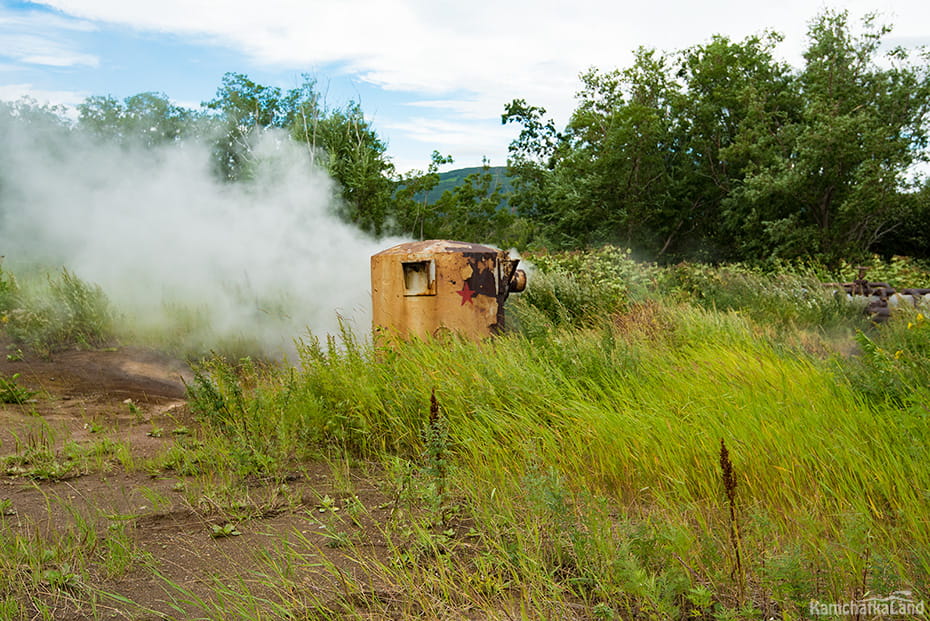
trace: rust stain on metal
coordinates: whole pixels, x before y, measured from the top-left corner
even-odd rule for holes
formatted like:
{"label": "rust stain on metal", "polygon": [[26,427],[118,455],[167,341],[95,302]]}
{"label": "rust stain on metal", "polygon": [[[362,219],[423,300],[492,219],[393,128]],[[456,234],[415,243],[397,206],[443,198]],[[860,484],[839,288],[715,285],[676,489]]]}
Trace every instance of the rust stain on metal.
{"label": "rust stain on metal", "polygon": [[450,331],[472,338],[484,338],[502,330],[504,323],[504,303],[511,292],[522,291],[526,283],[525,272],[516,268],[520,260],[511,259],[505,251],[472,243],[441,240],[402,244],[385,250],[371,257],[373,323],[376,331],[393,333],[400,337],[417,336],[423,337]]}

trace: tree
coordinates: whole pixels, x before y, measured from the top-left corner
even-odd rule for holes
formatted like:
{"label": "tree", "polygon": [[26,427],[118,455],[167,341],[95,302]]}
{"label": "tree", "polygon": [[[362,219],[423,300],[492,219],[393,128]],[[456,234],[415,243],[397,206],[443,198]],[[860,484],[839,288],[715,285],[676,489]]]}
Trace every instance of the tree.
{"label": "tree", "polygon": [[651,50],[641,49],[636,52],[634,65],[625,71],[600,72],[591,70],[581,76],[583,87],[578,96],[579,104],[565,132],[570,149],[563,149],[561,170],[556,176],[559,180],[554,193],[561,212],[566,215],[561,225],[570,239],[587,244],[615,242],[654,254],[663,254],[681,228],[678,212],[681,206],[672,192],[673,180],[682,163],[680,149],[672,132],[674,124],[672,103],[676,100],[678,87],[667,75],[668,58]]}
{"label": "tree", "polygon": [[515,123],[521,126],[520,135],[509,145],[508,171],[513,179],[515,191],[510,200],[512,205],[519,213],[542,222],[545,226],[552,228],[554,223],[549,222],[554,215],[551,200],[551,185],[552,171],[557,165],[557,152],[565,145],[563,136],[557,131],[553,120],[544,118],[546,112],[544,108],[528,105],[524,99],[517,99],[505,105],[505,111],[501,119],[503,124]]}
{"label": "tree", "polygon": [[303,83],[298,87],[287,91],[256,83],[243,74],[228,73],[224,77],[216,97],[204,105],[215,112],[223,130],[215,143],[215,153],[218,170],[223,178],[232,181],[248,178],[253,164],[255,139],[261,133],[273,128],[285,129],[292,138],[307,147],[311,165],[323,166],[338,184],[337,212],[344,219],[375,235],[383,234],[391,209],[394,168],[386,156],[386,146],[367,121],[359,104],[351,101],[342,108],[328,110],[323,106],[313,79],[305,75]]}
{"label": "tree", "polygon": [[321,163],[341,187],[339,212],[344,219],[357,225],[363,230],[378,236],[384,232],[391,209],[394,184],[391,179],[395,170],[386,156],[386,144],[377,136],[356,102],[350,102],[344,108],[335,110],[322,117],[312,117],[304,113],[294,116],[291,127],[291,135],[295,138],[306,142],[312,153],[318,153]]}
{"label": "tree", "polygon": [[222,128],[214,142],[214,156],[216,169],[221,178],[230,181],[242,180],[251,177],[250,166],[252,161],[256,135],[270,127],[285,128],[290,124],[298,103],[294,97],[285,95],[280,88],[267,86],[256,83],[243,74],[235,73],[225,73],[215,98],[203,104],[205,108],[215,111]]}
{"label": "tree", "polygon": [[928,111],[930,107],[930,74],[925,57],[922,65],[910,64],[907,52],[897,47],[887,55],[888,66],[879,65],[876,58],[889,28],[877,25],[873,16],[864,19],[862,35],[851,34],[847,13],[825,12],[811,23],[805,68],[797,78],[802,99],[799,115],[776,129],[776,155],[747,174],[742,187],[732,198],[759,214],[753,219],[741,214],[744,230],[762,242],[748,246],[752,253],[788,256],[817,255],[828,260],[854,258],[870,250],[904,218],[909,203],[901,197],[909,188],[904,180],[913,163],[926,157]]}
{"label": "tree", "polygon": [[639,49],[631,68],[604,72],[593,69],[582,75],[578,104],[566,128],[560,132],[542,110],[517,99],[506,106],[502,121],[519,123],[523,130],[510,147],[509,164],[516,191],[512,201],[521,214],[538,222],[548,243],[568,247],[617,242],[664,261],[684,258],[768,260],[777,257],[817,256],[829,260],[854,257],[873,248],[892,230],[914,220],[908,171],[927,154],[927,117],[930,104],[930,55],[892,49],[883,64],[877,59],[886,30],[867,18],[862,35],[852,35],[845,13],[825,12],[811,23],[805,67],[799,72],[773,57],[780,35],[767,33],[735,42],[721,36],[670,56]]}
{"label": "tree", "polygon": [[465,240],[480,242],[505,247],[513,246],[518,241],[513,237],[516,233],[512,228],[516,218],[509,208],[504,203],[501,184],[496,181],[485,158],[481,171],[466,175],[464,181],[451,190],[445,191],[426,214],[423,228],[425,237],[431,238]]}
{"label": "tree", "polygon": [[393,229],[400,234],[415,237],[421,240],[426,239],[427,223],[431,218],[430,211],[432,207],[428,200],[429,192],[439,183],[440,179],[438,172],[439,167],[446,164],[450,164],[454,161],[451,156],[444,156],[434,150],[431,155],[431,161],[426,171],[417,170],[411,171],[399,178],[394,196],[393,221]]}
{"label": "tree", "polygon": [[78,107],[79,116],[78,127],[102,138],[116,140],[124,144],[130,143],[148,147],[172,142],[180,139],[190,133],[198,117],[191,111],[171,103],[165,94],[147,92],[130,96],[121,101],[111,96],[92,96],[85,99]]}

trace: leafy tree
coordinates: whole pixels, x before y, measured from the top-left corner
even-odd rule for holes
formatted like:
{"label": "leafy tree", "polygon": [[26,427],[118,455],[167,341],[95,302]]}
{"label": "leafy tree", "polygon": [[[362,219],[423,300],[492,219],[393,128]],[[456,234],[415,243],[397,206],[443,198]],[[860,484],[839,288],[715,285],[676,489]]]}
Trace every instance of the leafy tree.
{"label": "leafy tree", "polygon": [[280,88],[258,84],[243,74],[227,73],[223,77],[215,98],[203,104],[207,109],[215,111],[223,129],[214,144],[215,165],[220,176],[230,182],[250,177],[250,165],[254,157],[253,150],[257,133],[271,127],[284,128],[289,125],[296,108],[294,99],[284,94]]}
{"label": "leafy tree", "polygon": [[171,103],[166,95],[157,93],[145,92],[128,97],[121,101],[111,96],[90,96],[78,106],[79,117],[78,126],[82,129],[104,138],[117,140],[125,144],[132,143],[148,147],[171,142],[182,138],[191,131],[198,117],[194,112]]}
{"label": "leafy tree", "polygon": [[926,157],[930,80],[926,52],[917,61],[903,49],[892,49],[883,65],[877,58],[886,29],[867,18],[862,35],[852,34],[845,13],[825,12],[811,23],[805,68],[798,72],[773,56],[780,37],[771,32],[734,42],[722,36],[669,56],[640,49],[629,69],[604,72],[593,69],[582,75],[577,107],[565,129],[559,132],[543,110],[518,99],[507,105],[502,121],[521,124],[522,131],[510,148],[509,164],[516,192],[512,200],[520,214],[539,224],[547,243],[568,247],[618,242],[656,258],[766,259],[812,255],[827,259],[850,258],[873,248],[890,231],[914,220],[906,175],[914,163]]}
{"label": "leafy tree", "polygon": [[340,185],[341,191],[339,212],[343,218],[358,225],[361,229],[379,236],[384,232],[389,215],[392,210],[393,176],[394,168],[386,156],[386,145],[376,134],[357,103],[351,102],[343,108],[335,110],[321,118],[302,113],[294,117],[291,127],[292,136],[306,141],[311,151],[319,154],[320,162]]}
{"label": "leafy tree", "polygon": [[561,164],[553,196],[562,217],[563,240],[587,244],[617,242],[655,253],[665,252],[674,236],[668,225],[675,221],[680,206],[669,191],[675,171],[681,168],[682,156],[671,129],[674,124],[672,103],[676,100],[678,87],[666,74],[667,58],[650,50],[639,49],[633,66],[625,71],[600,72],[592,70],[582,76],[583,89],[578,93],[579,105],[568,125],[565,134],[569,148],[559,153]]}
{"label": "leafy tree", "polygon": [[806,66],[797,79],[802,99],[799,115],[776,129],[772,158],[746,175],[742,188],[733,196],[733,203],[752,210],[755,219],[740,213],[746,237],[760,240],[746,247],[752,255],[770,254],[791,256],[815,254],[829,260],[860,255],[871,249],[908,214],[906,174],[914,163],[925,157],[927,142],[926,126],[930,100],[930,72],[926,63],[912,66],[904,49],[893,49],[887,56],[890,67],[880,65],[876,58],[889,27],[878,26],[872,16],[864,20],[864,32],[857,36],[850,32],[847,13],[826,12],[813,21],[809,31],[810,45],[805,54]]}
{"label": "leafy tree", "polygon": [[516,123],[521,126],[520,135],[510,144],[508,166],[515,190],[510,199],[511,205],[520,213],[543,222],[551,228],[556,225],[549,222],[555,214],[551,199],[552,176],[558,161],[557,153],[565,148],[565,139],[557,130],[553,120],[545,118],[546,112],[544,108],[528,105],[524,99],[517,99],[505,105],[505,111],[502,117],[502,124]]}
{"label": "leafy tree", "polygon": [[515,217],[508,207],[503,204],[503,196],[500,184],[495,182],[488,161],[484,160],[482,170],[466,176],[463,182],[452,190],[448,190],[434,203],[426,214],[423,228],[425,237],[431,238],[468,240],[503,246],[514,245],[511,227],[515,221]]}
{"label": "leafy tree", "polygon": [[286,129],[293,139],[306,145],[312,164],[324,167],[340,186],[338,212],[346,220],[375,235],[383,234],[391,206],[393,167],[386,156],[386,145],[377,135],[355,101],[342,108],[328,111],[322,105],[313,80],[307,76],[299,87],[286,91],[254,82],[245,75],[230,73],[225,76],[215,99],[205,104],[208,108],[216,111],[224,129],[216,144],[217,166],[223,177],[232,180],[248,178],[254,154],[252,148],[256,135],[270,128]]}
{"label": "leafy tree", "polygon": [[429,191],[436,187],[440,180],[438,172],[439,167],[446,164],[450,164],[454,161],[451,156],[444,156],[434,150],[431,155],[431,161],[426,171],[414,170],[400,176],[398,180],[394,196],[393,219],[393,230],[402,235],[408,235],[422,240],[426,239],[427,223],[431,218],[430,212],[432,208],[428,201]]}
{"label": "leafy tree", "polygon": [[778,130],[799,115],[800,99],[790,66],[774,59],[773,52],[781,37],[771,32],[761,36],[751,36],[738,43],[717,35],[708,43],[681,52],[679,76],[687,86],[675,103],[676,130],[682,152],[688,154],[690,180],[682,187],[701,219],[697,237],[692,243],[712,249],[711,258],[738,258],[745,255],[740,234],[748,215],[741,200],[730,200],[748,174],[773,159],[772,150]]}

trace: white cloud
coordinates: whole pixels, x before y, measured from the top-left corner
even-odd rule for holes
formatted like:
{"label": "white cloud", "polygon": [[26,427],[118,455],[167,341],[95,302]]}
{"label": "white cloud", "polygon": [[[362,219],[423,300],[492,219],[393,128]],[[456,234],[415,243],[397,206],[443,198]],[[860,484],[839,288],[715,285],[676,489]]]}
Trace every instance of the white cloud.
{"label": "white cloud", "polygon": [[99,60],[95,55],[82,52],[74,45],[68,42],[66,36],[68,32],[88,32],[97,28],[89,22],[36,12],[14,13],[7,11],[0,7],[0,55],[20,63],[57,67],[87,66],[94,67],[99,66]]}
{"label": "white cloud", "polygon": [[[770,28],[790,34],[784,46],[787,57],[799,58],[807,23],[820,8],[806,0],[784,0],[778,3],[755,3],[742,0],[710,0],[706,2],[641,3],[583,0],[569,2],[538,0],[477,0],[467,3],[439,3],[432,0],[347,0],[333,1],[279,0],[227,3],[220,7],[208,0],[171,0],[126,2],[122,0],[45,0],[45,4],[81,19],[117,23],[140,29],[203,36],[244,51],[263,63],[290,66],[342,63],[368,81],[386,89],[440,95],[464,89],[470,92],[472,105],[499,112],[503,103],[516,96],[561,101],[575,89],[577,74],[591,65],[612,66],[627,64],[632,50],[641,45],[674,51],[706,40],[716,32],[739,38]],[[913,0],[841,0],[832,6],[848,7],[855,16],[874,9],[889,15],[898,22],[897,36],[926,37],[930,26],[930,4]]]}
{"label": "white cloud", "polygon": [[765,3],[736,0],[637,2],[610,0],[476,0],[454,3],[431,0],[275,0],[217,3],[211,0],[42,0],[45,4],[84,22],[113,23],[144,31],[177,34],[233,48],[274,69],[339,66],[359,78],[385,90],[412,93],[417,97],[416,106],[443,114],[497,122],[506,102],[518,97],[545,108],[562,124],[573,109],[578,74],[592,66],[608,69],[628,65],[637,46],[644,46],[672,52],[706,41],[716,33],[738,39],[770,29],[787,35],[777,54],[790,62],[800,63],[809,21],[824,8],[848,9],[853,19],[875,10],[896,26],[893,36],[905,41],[924,41],[930,39],[930,4],[923,0],[839,0],[827,3],[792,0]]}
{"label": "white cloud", "polygon": [[73,107],[82,102],[90,94],[85,92],[41,89],[35,87],[29,83],[0,85],[0,101],[15,101],[27,97],[35,100],[41,104],[58,105]]}
{"label": "white cloud", "polygon": [[[401,135],[415,145],[407,151],[425,154],[437,149],[443,155],[453,155],[456,164],[450,168],[479,165],[485,157],[494,166],[505,165],[507,156],[507,146],[516,135],[516,129],[512,126],[477,121],[432,119],[417,117],[403,121],[386,123],[384,127],[396,135]],[[401,172],[425,168],[424,162],[405,158],[395,158],[394,162],[397,169]]]}
{"label": "white cloud", "polygon": [[54,41],[47,37],[28,35],[11,35],[0,32],[0,48],[5,56],[22,63],[61,67],[81,65],[95,67],[99,65],[99,59],[93,55],[80,52],[65,44]]}
{"label": "white cloud", "polygon": [[96,30],[97,26],[90,22],[36,11],[16,12],[4,11],[4,7],[0,7],[0,28],[11,28],[22,31],[38,29],[51,29],[90,32]]}

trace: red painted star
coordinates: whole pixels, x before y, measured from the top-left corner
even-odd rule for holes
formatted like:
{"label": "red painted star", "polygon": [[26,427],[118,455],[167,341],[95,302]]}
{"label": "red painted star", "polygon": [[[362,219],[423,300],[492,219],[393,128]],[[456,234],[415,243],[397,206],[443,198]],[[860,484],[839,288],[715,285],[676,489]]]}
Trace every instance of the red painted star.
{"label": "red painted star", "polygon": [[475,296],[476,292],[470,289],[469,283],[465,282],[462,290],[457,292],[462,298],[461,305],[465,305],[466,301],[473,304],[473,297]]}

